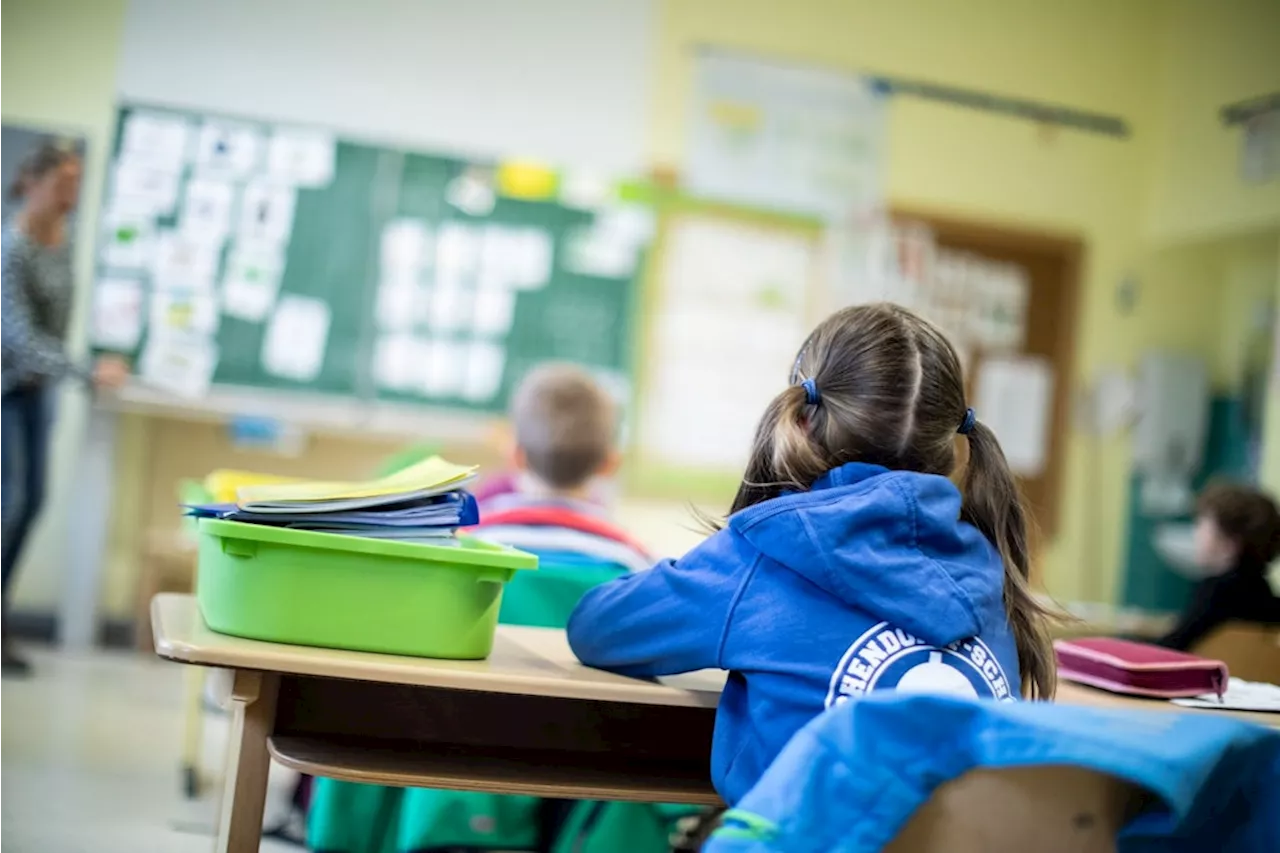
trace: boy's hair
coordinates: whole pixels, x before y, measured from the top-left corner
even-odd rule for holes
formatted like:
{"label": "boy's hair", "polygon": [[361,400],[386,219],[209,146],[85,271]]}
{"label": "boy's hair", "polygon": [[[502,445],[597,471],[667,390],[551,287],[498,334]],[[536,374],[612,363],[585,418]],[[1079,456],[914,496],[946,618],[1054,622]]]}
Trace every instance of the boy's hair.
{"label": "boy's hair", "polygon": [[[1032,698],[1052,697],[1055,686],[1055,659],[1048,631],[1049,611],[1031,595],[1027,518],[1016,483],[993,431],[980,422],[969,422],[961,365],[951,344],[936,327],[906,309],[886,303],[848,307],[832,315],[809,335],[794,364],[790,385],[771,402],[759,423],[752,453],[730,512],[736,512],[789,490],[807,490],[823,473],[854,460],[895,469],[950,476],[956,467],[955,438],[963,423],[970,454],[960,489],[963,496],[961,519],[976,526],[999,551],[1005,568],[1004,600],[1016,644],[1024,692]],[[812,379],[821,401],[811,406],[804,382]]]}
{"label": "boy's hair", "polygon": [[530,471],[552,488],[569,489],[581,486],[599,471],[613,449],[617,424],[616,408],[612,399],[586,371],[570,364],[546,364],[531,370],[521,381],[512,398],[511,413],[517,446],[524,454]]}
{"label": "boy's hair", "polygon": [[1200,495],[1197,502],[1197,513],[1211,517],[1225,536],[1236,542],[1240,550],[1240,563],[1260,567],[1265,566],[1280,556],[1280,513],[1274,500],[1264,493],[1252,487],[1225,482],[1210,484]]}

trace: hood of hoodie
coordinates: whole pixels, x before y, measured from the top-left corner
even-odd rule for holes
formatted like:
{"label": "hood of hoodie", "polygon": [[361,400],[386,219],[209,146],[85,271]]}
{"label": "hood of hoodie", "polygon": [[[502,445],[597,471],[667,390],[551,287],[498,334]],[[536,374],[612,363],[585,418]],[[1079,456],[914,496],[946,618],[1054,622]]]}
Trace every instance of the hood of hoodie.
{"label": "hood of hoodie", "polygon": [[729,526],[767,557],[806,578],[832,595],[939,647],[978,635],[1003,617],[1003,566],[997,550],[975,527],[959,520],[961,501],[959,490],[946,477],[887,469],[862,463],[849,463],[824,475],[808,492],[788,494],[743,510],[730,518]]}

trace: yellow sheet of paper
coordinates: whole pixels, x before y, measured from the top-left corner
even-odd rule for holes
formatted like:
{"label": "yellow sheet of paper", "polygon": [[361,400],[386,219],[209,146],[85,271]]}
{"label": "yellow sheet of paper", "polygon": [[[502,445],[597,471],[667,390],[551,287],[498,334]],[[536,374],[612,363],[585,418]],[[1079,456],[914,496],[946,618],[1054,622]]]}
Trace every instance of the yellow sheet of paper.
{"label": "yellow sheet of paper", "polygon": [[466,466],[453,464],[438,456],[433,456],[387,477],[363,482],[334,482],[310,481],[288,484],[277,484],[246,486],[237,491],[240,504],[284,501],[325,501],[363,498],[419,491],[441,487],[464,480],[478,470],[478,466]]}

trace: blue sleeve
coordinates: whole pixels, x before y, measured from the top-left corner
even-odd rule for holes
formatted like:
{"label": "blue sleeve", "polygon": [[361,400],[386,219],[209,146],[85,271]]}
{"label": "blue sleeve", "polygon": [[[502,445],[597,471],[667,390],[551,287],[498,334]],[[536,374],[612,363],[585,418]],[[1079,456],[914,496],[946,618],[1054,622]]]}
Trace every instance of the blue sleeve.
{"label": "blue sleeve", "polygon": [[574,653],[586,665],[633,676],[648,677],[720,667],[721,651],[731,611],[760,556],[746,541],[727,529],[714,535],[678,561],[665,560],[653,568],[608,582],[588,592],[573,612],[566,630]]}

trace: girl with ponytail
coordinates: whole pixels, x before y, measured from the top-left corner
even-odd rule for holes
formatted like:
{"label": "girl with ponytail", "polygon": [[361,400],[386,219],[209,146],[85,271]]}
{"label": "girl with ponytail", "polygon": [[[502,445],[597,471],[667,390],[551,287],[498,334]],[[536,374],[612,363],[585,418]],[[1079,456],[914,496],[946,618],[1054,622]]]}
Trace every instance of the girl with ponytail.
{"label": "girl with ponytail", "polygon": [[883,688],[1002,700],[1052,697],[1056,680],[1046,611],[1030,594],[1027,518],[997,439],[966,403],[961,366],[953,348],[937,328],[900,306],[879,304],[846,308],[824,321],[806,340],[792,367],[790,381],[767,407],[727,522],[685,557],[597,588],[586,594],[569,623],[569,641],[583,663],[635,676],[655,676],[706,668],[730,671],[718,712],[712,760],[712,780],[730,806],[753,785],[790,737],[823,709]]}

